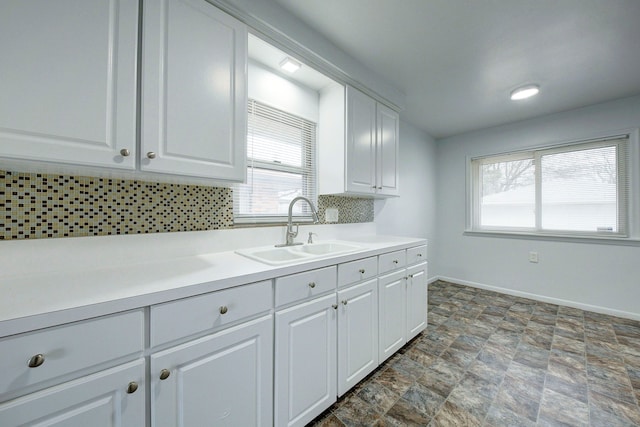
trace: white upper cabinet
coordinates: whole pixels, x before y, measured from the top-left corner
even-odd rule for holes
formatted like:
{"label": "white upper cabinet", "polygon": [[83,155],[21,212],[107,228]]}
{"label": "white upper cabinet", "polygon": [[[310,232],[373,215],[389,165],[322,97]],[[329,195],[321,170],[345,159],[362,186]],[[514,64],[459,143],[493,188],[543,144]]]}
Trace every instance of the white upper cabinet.
{"label": "white upper cabinet", "polygon": [[351,87],[346,87],[346,100],[347,104],[346,111],[346,191],[356,193],[375,193],[376,187],[376,101]]}
{"label": "white upper cabinet", "polygon": [[399,196],[398,179],[399,131],[399,118],[398,113],[373,99],[367,95],[349,86],[334,85],[322,91],[320,99],[319,162],[319,194],[346,194],[378,197]]}
{"label": "white upper cabinet", "polygon": [[245,25],[203,0],[149,0],[144,2],[142,86],[141,156],[140,167],[142,171],[165,173],[233,181],[243,181],[245,176],[246,117],[247,29]]}
{"label": "white upper cabinet", "polygon": [[57,0],[3,0],[0,4],[0,53],[1,57],[0,78],[0,157],[23,160],[31,160],[126,169],[134,169],[136,156],[136,75],[138,20],[138,0]]}
{"label": "white upper cabinet", "polygon": [[399,117],[397,112],[379,103],[377,105],[377,123],[376,130],[377,134],[376,183],[376,193],[388,196],[399,196],[398,175],[399,133]]}

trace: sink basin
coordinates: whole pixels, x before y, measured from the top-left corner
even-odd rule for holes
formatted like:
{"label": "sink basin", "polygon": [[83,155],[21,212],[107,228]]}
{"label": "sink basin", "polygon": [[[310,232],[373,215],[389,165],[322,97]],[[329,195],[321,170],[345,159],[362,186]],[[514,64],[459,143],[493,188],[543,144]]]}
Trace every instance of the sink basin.
{"label": "sink basin", "polygon": [[251,253],[251,257],[258,260],[262,260],[272,262],[277,262],[277,263],[285,261],[285,262],[290,261],[297,260],[301,258],[306,258],[305,254],[296,253],[289,251],[285,248],[275,248],[253,252]]}
{"label": "sink basin", "polygon": [[331,242],[324,243],[308,244],[307,245],[291,247],[291,251],[303,252],[314,255],[339,254],[354,251],[360,249],[360,247],[343,243]]}
{"label": "sink basin", "polygon": [[324,258],[356,251],[363,247],[348,243],[337,241],[332,241],[284,247],[275,247],[271,246],[237,250],[236,253],[257,261],[272,265],[281,265],[305,261],[310,261],[315,259]]}

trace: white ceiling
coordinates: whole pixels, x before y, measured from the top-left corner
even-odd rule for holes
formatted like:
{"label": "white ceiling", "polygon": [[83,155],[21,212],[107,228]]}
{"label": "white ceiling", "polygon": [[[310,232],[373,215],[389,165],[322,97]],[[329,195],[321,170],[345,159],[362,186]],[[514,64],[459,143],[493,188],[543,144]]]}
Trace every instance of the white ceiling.
{"label": "white ceiling", "polygon": [[[274,0],[340,48],[406,94],[406,110],[402,112],[403,119],[439,138],[487,127],[571,109],[640,93],[640,0]],[[510,90],[527,83],[541,84],[541,93],[537,97],[517,103],[509,100]]]}

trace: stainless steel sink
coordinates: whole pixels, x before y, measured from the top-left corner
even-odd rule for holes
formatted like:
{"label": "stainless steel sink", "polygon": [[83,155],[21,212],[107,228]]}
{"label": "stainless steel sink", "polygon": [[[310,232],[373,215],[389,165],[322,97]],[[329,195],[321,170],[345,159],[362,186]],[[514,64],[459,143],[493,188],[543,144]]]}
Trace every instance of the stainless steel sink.
{"label": "stainless steel sink", "polygon": [[329,242],[321,242],[309,244],[281,247],[262,247],[237,250],[236,253],[257,261],[272,265],[283,265],[298,262],[309,261],[357,251],[364,248],[355,244],[338,241],[331,241]]}

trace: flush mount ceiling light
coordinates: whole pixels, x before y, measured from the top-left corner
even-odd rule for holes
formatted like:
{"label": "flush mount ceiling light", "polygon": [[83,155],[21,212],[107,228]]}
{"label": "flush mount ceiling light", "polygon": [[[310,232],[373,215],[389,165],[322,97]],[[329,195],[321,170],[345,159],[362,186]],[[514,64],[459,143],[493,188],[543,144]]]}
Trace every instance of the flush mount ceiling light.
{"label": "flush mount ceiling light", "polygon": [[286,71],[293,73],[297,71],[301,66],[301,63],[289,57],[287,57],[282,61],[280,63],[280,67]]}
{"label": "flush mount ceiling light", "polygon": [[511,92],[510,100],[521,100],[529,98],[538,94],[540,89],[539,85],[533,84],[522,86],[515,89]]}

